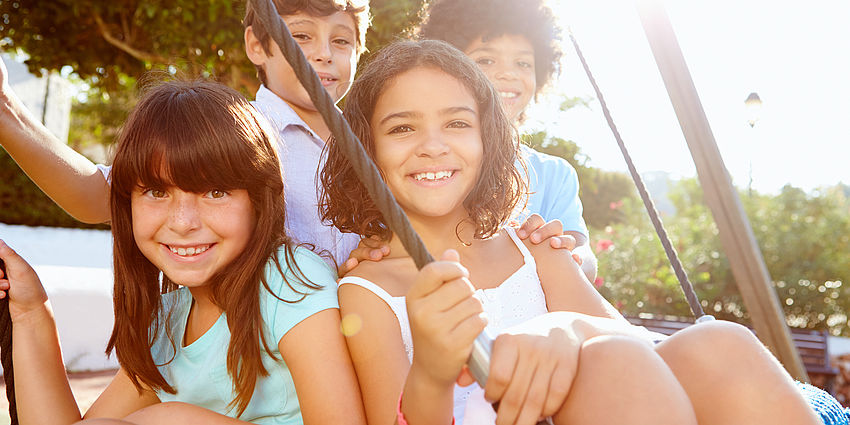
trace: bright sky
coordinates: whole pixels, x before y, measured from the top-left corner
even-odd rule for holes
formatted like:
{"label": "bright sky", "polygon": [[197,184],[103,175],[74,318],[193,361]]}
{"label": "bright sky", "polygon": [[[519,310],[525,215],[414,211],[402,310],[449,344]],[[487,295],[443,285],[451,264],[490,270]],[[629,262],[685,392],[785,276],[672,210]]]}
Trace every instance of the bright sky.
{"label": "bright sky", "polygon": [[[774,193],[787,183],[808,190],[850,180],[847,163],[850,157],[850,2],[843,0],[815,0],[808,2],[781,2],[765,0],[683,0],[667,2],[667,10],[724,160],[736,187],[747,188],[751,164],[754,190]],[[695,176],[695,169],[639,20],[633,0],[556,0],[553,4],[566,27],[571,26],[597,80],[627,147],[641,173],[662,170],[677,176]],[[576,141],[590,160],[589,165],[605,169],[626,171],[625,164],[602,115],[600,107],[570,43],[566,40],[562,77],[556,90],[568,95],[594,99],[588,108],[578,107],[556,115],[544,100],[530,114],[529,127],[545,122],[551,134]],[[757,92],[763,102],[758,122],[751,129],[743,102],[751,92]]]}

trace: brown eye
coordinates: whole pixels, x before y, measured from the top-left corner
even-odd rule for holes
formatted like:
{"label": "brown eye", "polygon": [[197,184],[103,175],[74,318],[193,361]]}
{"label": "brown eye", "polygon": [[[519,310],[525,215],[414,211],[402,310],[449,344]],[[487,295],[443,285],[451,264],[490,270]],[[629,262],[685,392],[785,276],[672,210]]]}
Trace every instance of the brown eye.
{"label": "brown eye", "polygon": [[204,196],[211,199],[219,199],[223,198],[229,194],[225,191],[219,190],[212,190],[207,192]]}
{"label": "brown eye", "polygon": [[148,188],[149,189],[144,189],[142,190],[142,194],[156,199],[163,198],[167,196],[166,192],[160,189]]}
{"label": "brown eye", "polygon": [[388,134],[396,134],[412,132],[413,128],[407,125],[399,125],[394,127],[389,130]]}

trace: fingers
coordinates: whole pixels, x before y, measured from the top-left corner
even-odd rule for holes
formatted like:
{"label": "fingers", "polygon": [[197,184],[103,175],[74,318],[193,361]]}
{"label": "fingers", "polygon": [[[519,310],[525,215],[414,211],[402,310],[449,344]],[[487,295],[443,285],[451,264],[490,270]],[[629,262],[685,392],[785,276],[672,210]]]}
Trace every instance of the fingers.
{"label": "fingers", "polygon": [[25,260],[17,254],[17,252],[10,247],[0,238],[0,258],[5,264],[4,272],[2,276],[6,278],[9,269],[18,269],[22,267],[29,267]]}
{"label": "fingers", "polygon": [[468,386],[476,382],[469,369],[467,365],[464,365],[456,381],[457,385],[464,387]]}
{"label": "fingers", "polygon": [[513,376],[514,370],[519,357],[518,347],[510,340],[514,337],[510,335],[499,335],[494,342],[490,362],[490,369],[485,389],[485,398],[489,401],[496,401],[501,399],[505,392]]}
{"label": "fingers", "polygon": [[390,250],[389,245],[384,241],[376,236],[361,239],[357,247],[350,253],[349,257],[343,264],[339,266],[338,271],[339,275],[343,276],[355,268],[361,261],[379,261],[390,254]]}
{"label": "fingers", "polygon": [[[444,260],[433,262],[422,268],[418,274],[415,282],[408,292],[407,297],[408,300],[421,298],[433,292],[442,286],[446,282],[468,277],[468,270],[455,260]],[[453,250],[449,250],[440,258],[459,258],[457,252]]]}
{"label": "fingers", "polygon": [[485,389],[485,399],[499,401],[496,425],[509,424],[535,424],[540,418],[551,416],[559,410],[568,395],[575,369],[567,362],[562,362],[565,335],[551,334],[547,337],[524,335],[500,335],[494,343],[491,360],[490,374]]}
{"label": "fingers", "polygon": [[536,213],[529,216],[523,223],[517,231],[517,235],[522,239],[525,239],[536,230],[545,225],[545,221],[540,215]]}

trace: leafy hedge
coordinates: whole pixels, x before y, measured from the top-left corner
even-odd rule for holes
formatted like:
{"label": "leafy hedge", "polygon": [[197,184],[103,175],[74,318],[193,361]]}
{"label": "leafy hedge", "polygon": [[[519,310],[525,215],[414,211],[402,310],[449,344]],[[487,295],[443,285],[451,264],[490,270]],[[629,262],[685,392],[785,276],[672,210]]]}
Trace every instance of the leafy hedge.
{"label": "leafy hedge", "polygon": [[33,226],[47,226],[60,227],[109,229],[108,225],[94,225],[82,223],[72,217],[59,207],[37,187],[17,165],[4,149],[0,148],[0,222],[8,224],[17,224]]}
{"label": "leafy hedge", "polygon": [[[741,194],[741,199],[788,322],[791,326],[829,330],[832,335],[850,336],[847,318],[850,307],[850,216],[850,187],[841,184],[807,193],[787,185],[778,195],[757,194]],[[612,205],[624,213],[626,221],[591,230],[591,241],[599,261],[599,270],[596,284],[602,294],[622,312],[633,315],[643,312],[665,315],[690,316],[690,312],[661,245],[640,202],[627,198],[624,203]],[[668,195],[677,212],[663,218],[665,226],[707,313],[723,319],[747,323],[749,318],[718,236],[718,229],[704,201],[702,191],[696,179],[687,179],[674,184]]]}

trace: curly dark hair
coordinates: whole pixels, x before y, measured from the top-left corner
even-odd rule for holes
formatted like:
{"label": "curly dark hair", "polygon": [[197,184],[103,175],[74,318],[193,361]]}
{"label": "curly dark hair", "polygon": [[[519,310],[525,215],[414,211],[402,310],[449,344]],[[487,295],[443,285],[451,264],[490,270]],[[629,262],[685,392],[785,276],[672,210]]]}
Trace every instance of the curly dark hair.
{"label": "curly dark hair", "polygon": [[[463,53],[443,41],[427,40],[396,42],[380,50],[354,83],[346,99],[344,115],[370,157],[375,159],[375,147],[370,124],[376,103],[387,85],[398,76],[414,68],[427,67],[439,69],[462,83],[472,95],[478,107],[484,156],[480,173],[472,190],[463,202],[475,230],[475,238],[486,238],[496,233],[509,217],[526,189],[526,184],[515,164],[519,148],[514,128],[504,112],[498,94],[478,66]],[[367,237],[376,236],[388,241],[392,234],[383,217],[335,140],[331,138],[326,148],[326,164],[319,174],[322,185],[319,206],[322,217],[344,232],[351,232]]]}
{"label": "curly dark hair", "polygon": [[465,52],[474,40],[481,38],[485,41],[505,35],[520,35],[526,38],[534,48],[535,58],[536,95],[548,84],[552,76],[559,72],[562,53],[559,44],[561,37],[561,28],[557,24],[551,9],[545,4],[545,0],[433,0],[425,14],[426,19],[420,26],[417,33],[419,38],[426,39],[442,40]]}
{"label": "curly dark hair", "polygon": [[[359,56],[366,50],[365,43],[366,34],[371,22],[369,4],[368,0],[272,0],[280,16],[292,15],[301,12],[317,17],[326,17],[338,12],[345,12],[352,16],[355,24],[357,46],[356,51]],[[251,1],[247,1],[245,16],[242,23],[244,28],[252,27],[254,33],[261,43],[267,54],[271,55],[271,46],[272,38],[268,31],[257,17]],[[257,76],[261,83],[268,85],[267,78],[265,71],[261,66],[256,66]]]}

